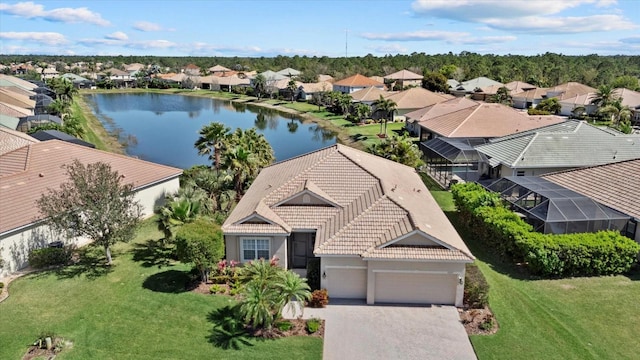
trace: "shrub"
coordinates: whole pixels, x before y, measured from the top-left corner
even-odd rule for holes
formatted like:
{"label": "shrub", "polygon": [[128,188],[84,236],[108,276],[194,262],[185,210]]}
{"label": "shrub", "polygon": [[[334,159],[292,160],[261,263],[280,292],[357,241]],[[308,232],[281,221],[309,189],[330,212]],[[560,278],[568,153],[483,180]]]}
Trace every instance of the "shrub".
{"label": "shrub", "polygon": [[276,324],[276,328],[281,331],[287,331],[291,329],[293,325],[292,324],[290,321],[281,321],[277,323]]}
{"label": "shrub", "polygon": [[306,321],[306,328],[308,332],[312,334],[317,332],[319,329],[321,322],[321,320],[316,318],[311,318]]}
{"label": "shrub", "polygon": [[201,280],[206,282],[211,269],[224,255],[224,243],[220,227],[210,220],[203,218],[199,218],[192,222],[184,225],[176,232],[176,250],[180,261],[193,263],[195,268],[200,272]]}
{"label": "shrub", "polygon": [[484,276],[478,267],[473,264],[468,264],[466,267],[465,283],[464,290],[464,303],[470,308],[484,308],[488,303],[488,296],[489,286]]}
{"label": "shrub", "polygon": [[306,267],[307,272],[306,277],[307,277],[307,281],[312,291],[319,290],[320,288],[320,258],[312,258],[307,261],[307,269]]}
{"label": "shrub", "polygon": [[226,292],[226,288],[218,284],[215,284],[211,286],[209,290],[211,294],[223,294]]}
{"label": "shrub", "polygon": [[452,188],[454,200],[460,214],[460,220],[466,226],[472,229],[476,237],[499,254],[508,256],[515,260],[527,263],[530,271],[543,276],[593,276],[626,273],[636,262],[640,248],[639,244],[615,231],[603,231],[595,233],[580,233],[555,235],[534,232],[532,227],[503,205],[496,193],[489,192],[476,183],[455,184]]}
{"label": "shrub", "polygon": [[68,264],[71,260],[75,247],[71,245],[60,248],[56,247],[50,247],[32,250],[28,256],[28,261],[31,266],[36,269],[45,268],[51,266],[59,266]]}
{"label": "shrub", "polygon": [[494,326],[494,321],[493,316],[488,316],[483,322],[479,324],[479,328],[482,330],[487,331],[492,330]]}
{"label": "shrub", "polygon": [[320,289],[312,292],[311,297],[311,298],[308,302],[307,306],[314,308],[323,308],[329,303],[329,299],[328,292],[326,289]]}

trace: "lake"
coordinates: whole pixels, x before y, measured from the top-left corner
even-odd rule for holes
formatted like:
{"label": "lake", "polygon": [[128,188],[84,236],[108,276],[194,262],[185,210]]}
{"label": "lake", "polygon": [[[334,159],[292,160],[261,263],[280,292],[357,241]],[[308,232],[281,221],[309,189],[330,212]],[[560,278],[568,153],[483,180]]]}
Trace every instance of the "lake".
{"label": "lake", "polygon": [[109,132],[116,134],[122,143],[127,143],[126,154],[150,161],[184,169],[201,164],[211,165],[206,156],[199,156],[193,145],[199,136],[198,132],[203,126],[215,121],[223,123],[232,129],[256,127],[258,132],[264,135],[273,148],[277,161],[281,161],[334,144],[336,140],[333,134],[312,123],[301,123],[300,119],[292,115],[280,113],[253,105],[201,97],[148,93],[135,94],[86,94],[85,99],[97,117]]}

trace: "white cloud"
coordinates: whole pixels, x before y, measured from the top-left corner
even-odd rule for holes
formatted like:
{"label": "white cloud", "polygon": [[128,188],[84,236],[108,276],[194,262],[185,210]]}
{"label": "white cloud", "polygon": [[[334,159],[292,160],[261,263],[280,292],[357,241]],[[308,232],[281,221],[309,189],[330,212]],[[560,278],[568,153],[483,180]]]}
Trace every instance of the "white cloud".
{"label": "white cloud", "polygon": [[155,23],[143,21],[139,21],[134,24],[133,28],[137,30],[145,32],[162,31],[163,29],[161,25]]}
{"label": "white cloud", "polygon": [[[638,26],[620,14],[602,14],[586,16],[558,16],[562,11],[573,11],[582,6],[599,8],[610,7],[618,3],[614,0],[565,0],[561,1],[499,0],[417,0],[411,5],[417,15],[449,19],[464,22],[484,24],[494,29],[522,32],[531,32],[548,34],[557,33],[575,33],[632,29]],[[609,12],[615,13],[619,9],[613,9]]]}
{"label": "white cloud", "polygon": [[30,2],[22,2],[11,5],[7,4],[0,4],[0,12],[31,19],[38,18],[53,22],[76,23],[88,23],[103,26],[109,26],[110,22],[102,18],[100,14],[92,11],[85,7],[77,8],[58,8],[50,10],[45,10],[44,6]]}
{"label": "white cloud", "polygon": [[391,44],[389,45],[384,45],[376,47],[373,48],[374,51],[378,53],[387,54],[400,54],[407,53],[408,49],[398,44]]}
{"label": "white cloud", "polygon": [[378,34],[368,33],[362,34],[362,37],[369,40],[396,41],[443,41],[452,44],[488,44],[509,42],[518,39],[514,36],[496,36],[474,37],[471,33],[465,32],[431,31],[414,31],[416,32],[394,33],[384,33]]}
{"label": "white cloud", "polygon": [[150,40],[146,41],[139,41],[127,43],[124,45],[129,48],[140,49],[163,49],[172,48],[177,46],[177,44],[173,42],[165,40]]}
{"label": "white cloud", "polygon": [[34,42],[49,45],[59,45],[67,43],[65,36],[59,33],[53,32],[0,32],[0,39],[19,41]]}
{"label": "white cloud", "polygon": [[128,36],[126,33],[119,31],[113,33],[105,35],[105,39],[114,40],[118,40],[123,41],[128,40]]}

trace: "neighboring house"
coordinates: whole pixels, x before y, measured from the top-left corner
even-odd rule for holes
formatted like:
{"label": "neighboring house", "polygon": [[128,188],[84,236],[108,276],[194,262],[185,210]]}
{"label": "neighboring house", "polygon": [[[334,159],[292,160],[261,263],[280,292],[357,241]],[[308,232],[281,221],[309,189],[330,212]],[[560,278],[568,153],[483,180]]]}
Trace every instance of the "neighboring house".
{"label": "neighboring house", "polygon": [[384,76],[383,79],[395,85],[391,88],[399,87],[401,89],[407,87],[421,87],[422,83],[423,76],[412,72],[407,70],[403,70]]}
{"label": "neighboring house", "polygon": [[380,96],[386,97],[395,92],[390,92],[385,90],[378,87],[371,86],[360,90],[358,90],[349,94],[352,98],[352,102],[357,103],[363,103],[371,106],[375,101],[379,100]]}
{"label": "neighboring house", "polygon": [[23,132],[27,132],[33,128],[42,125],[53,123],[60,125],[64,124],[63,123],[61,118],[57,116],[49,114],[37,114],[20,118],[17,126],[16,130]]}
{"label": "neighboring house", "polygon": [[71,73],[67,73],[60,76],[72,82],[76,88],[83,89],[95,88],[95,82],[79,75],[78,75]]}
{"label": "neighboring house", "polygon": [[551,88],[529,90],[516,94],[512,94],[513,102],[513,106],[517,108],[524,109],[531,107],[536,107],[543,99],[556,98],[560,101],[576,98],[578,96],[596,92],[596,89],[580,83],[574,82],[567,82]]}
{"label": "neighboring house", "polygon": [[30,111],[34,111],[35,109],[36,102],[25,95],[20,94],[12,91],[8,88],[0,87],[0,102],[1,102],[18,107],[23,108]]}
{"label": "neighboring house", "polygon": [[564,119],[554,116],[530,116],[503,104],[477,102],[464,97],[460,97],[444,101],[406,114],[406,128],[413,134],[419,137],[421,142],[437,137],[460,138],[478,138],[489,139],[534,129],[564,121]]}
{"label": "neighboring house", "polygon": [[350,94],[356,91],[361,90],[368,87],[375,87],[381,90],[385,90],[385,86],[383,82],[380,82],[359,74],[357,74],[347,78],[337,81],[333,83],[333,91],[341,92],[346,94]]}
{"label": "neighboring house", "polygon": [[334,80],[333,76],[325,74],[321,74],[319,75],[318,76],[318,81],[320,82],[324,82],[324,81],[332,83],[334,82]]}
{"label": "neighboring house", "polygon": [[256,259],[278,257],[282,266],[288,269],[305,269],[309,260],[320,258],[321,287],[328,289],[330,298],[366,299],[368,304],[383,303],[404,303],[462,305],[464,289],[465,265],[473,261],[474,257],[435,201],[414,169],[343,145],[335,145],[264,168],[223,225],[227,260],[237,260],[243,263]]}
{"label": "neighboring house", "polygon": [[42,79],[44,81],[50,79],[55,78],[59,76],[59,73],[55,68],[51,67],[47,67],[41,71]]}
{"label": "neighboring house", "polygon": [[228,91],[230,92],[232,88],[237,86],[244,87],[251,87],[251,80],[248,78],[242,78],[236,75],[232,76],[219,77],[217,80],[217,83],[221,91]]}
{"label": "neighboring house", "polygon": [[496,95],[500,88],[505,87],[508,91],[509,95],[517,94],[522,92],[532,90],[538,88],[534,85],[519,81],[514,81],[501,85],[492,85],[487,87],[481,88],[481,92],[474,92],[471,96],[472,99],[477,100],[486,101],[490,100],[492,96]]}
{"label": "neighboring house", "polygon": [[181,69],[181,72],[187,75],[195,76],[199,76],[200,74],[200,67],[199,67],[194,64],[189,64],[187,65]]}
{"label": "neighboring house", "polygon": [[110,73],[109,79],[114,82],[115,85],[119,87],[128,87],[134,79],[131,76],[129,72],[124,71],[114,68],[110,68],[98,74],[99,79],[104,79]]}
{"label": "neighboring house", "polygon": [[[485,77],[480,77],[469,80],[461,82],[454,86],[450,87],[449,92],[453,95],[459,97],[475,93],[481,91],[480,89],[491,86],[503,86],[504,84]],[[450,83],[451,86],[454,83]]]}
{"label": "neighboring house", "polygon": [[134,184],[135,198],[141,204],[144,216],[151,216],[157,206],[163,203],[166,194],[176,192],[179,187],[179,178],[183,170],[136,159],[122,155],[105,152],[58,140],[39,142],[35,142],[18,147],[11,151],[0,154],[0,197],[2,204],[0,208],[0,254],[5,262],[4,270],[10,273],[27,265],[27,258],[30,250],[46,246],[53,241],[62,240],[68,243],[87,243],[88,239],[66,239],[63,235],[53,233],[49,227],[45,225],[36,205],[36,200],[49,189],[56,189],[68,178],[62,165],[69,164],[75,159],[87,164],[100,161],[108,163],[123,177],[123,182]]}
{"label": "neighboring house", "polygon": [[285,68],[275,73],[288,77],[289,78],[295,78],[301,75],[301,72],[298,70],[291,68]]}
{"label": "neighboring house", "polygon": [[552,173],[543,175],[542,178],[588,197],[611,208],[629,216],[632,220],[628,225],[624,234],[640,243],[640,198],[638,187],[640,183],[640,157],[636,159],[609,164]]}
{"label": "neighboring house", "polygon": [[211,75],[220,76],[224,76],[225,73],[229,72],[233,71],[232,70],[223,66],[219,65],[215,65],[215,66],[209,68],[208,70]]}
{"label": "neighboring house", "polygon": [[331,91],[332,87],[331,83],[327,81],[321,81],[323,82],[311,83],[301,83],[298,88],[297,97],[298,99],[307,101],[312,100],[314,96],[318,94],[325,93]]}
{"label": "neighboring house", "polygon": [[[17,106],[5,103],[0,101],[0,115],[7,116],[13,118],[19,118],[27,116],[34,115],[34,111]],[[11,129],[15,130],[15,126]],[[17,122],[15,125],[17,126]]]}
{"label": "neighboring house", "polygon": [[146,67],[144,64],[138,63],[131,63],[133,64],[125,65],[124,66],[125,71],[129,72],[130,73],[138,72],[144,69],[146,69]]}
{"label": "neighboring house", "polygon": [[[24,133],[6,128],[0,127],[0,157],[5,154],[13,151],[20,148],[39,142],[40,141]],[[1,172],[0,171],[0,177],[7,175]]]}
{"label": "neighboring house", "polygon": [[384,97],[396,103],[396,108],[395,115],[404,117],[407,113],[433,105],[453,98],[453,96],[446,94],[435,93],[421,87],[416,87],[390,94]]}
{"label": "neighboring house", "polygon": [[2,89],[13,92],[14,93],[31,98],[37,94],[35,91],[36,91],[36,89],[32,90],[27,90],[17,86],[1,86]]}
{"label": "neighboring house", "polygon": [[583,121],[570,120],[565,122],[538,129],[490,140],[487,144],[476,146],[476,150],[488,157],[488,165],[481,167],[481,173],[490,178],[498,178],[506,176],[534,176],[559,171],[582,167],[600,165],[632,159],[640,158],[640,135],[626,135],[611,129],[595,127]]}

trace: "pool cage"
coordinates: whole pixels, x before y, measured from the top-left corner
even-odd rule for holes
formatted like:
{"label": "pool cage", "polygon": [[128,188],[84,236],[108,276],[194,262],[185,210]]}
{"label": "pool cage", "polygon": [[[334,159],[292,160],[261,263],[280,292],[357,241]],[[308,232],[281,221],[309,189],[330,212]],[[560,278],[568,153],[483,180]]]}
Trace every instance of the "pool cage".
{"label": "pool cage", "polygon": [[452,182],[467,181],[476,181],[480,178],[479,167],[479,163],[487,161],[487,158],[476,150],[473,146],[485,143],[485,139],[455,139],[440,137],[439,137],[420,143],[420,147],[423,153],[423,159],[426,164],[426,170],[432,178],[445,187],[448,187]]}
{"label": "pool cage", "polygon": [[504,177],[487,186],[489,190],[500,193],[502,198],[510,203],[512,210],[519,214],[527,222],[533,226],[535,230],[542,233],[565,234],[571,233],[594,232],[602,230],[609,230],[624,231],[631,218],[626,215],[599,203],[588,197],[582,195],[542,178],[531,176],[529,177]]}

